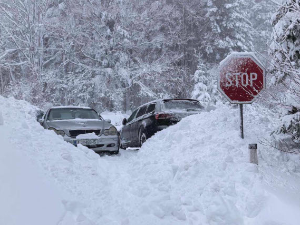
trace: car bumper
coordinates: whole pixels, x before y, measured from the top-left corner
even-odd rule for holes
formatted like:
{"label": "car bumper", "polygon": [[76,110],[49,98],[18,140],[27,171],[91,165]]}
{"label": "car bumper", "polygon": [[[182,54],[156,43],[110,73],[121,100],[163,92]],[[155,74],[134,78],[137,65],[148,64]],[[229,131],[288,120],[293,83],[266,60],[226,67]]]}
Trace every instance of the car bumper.
{"label": "car bumper", "polygon": [[76,146],[79,144],[81,144],[95,151],[96,152],[115,152],[119,150],[119,138],[116,134],[116,136],[102,136],[97,139],[86,139],[82,140],[68,137],[64,138],[64,140]]}
{"label": "car bumper", "polygon": [[161,125],[157,126],[157,131],[160,131],[169,127],[171,125]]}

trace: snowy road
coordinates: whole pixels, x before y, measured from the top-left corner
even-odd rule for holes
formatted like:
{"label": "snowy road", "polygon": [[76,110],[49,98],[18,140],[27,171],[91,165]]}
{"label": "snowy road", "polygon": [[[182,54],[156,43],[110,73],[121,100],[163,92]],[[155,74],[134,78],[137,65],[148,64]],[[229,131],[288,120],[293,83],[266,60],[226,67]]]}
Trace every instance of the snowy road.
{"label": "snowy road", "polygon": [[[245,122],[247,127],[245,140],[239,139],[238,111],[223,105],[213,112],[188,117],[178,124],[160,132],[147,141],[139,151],[120,151],[120,156],[100,156],[83,146],[75,147],[63,141],[63,138],[48,130],[44,130],[34,119],[34,108],[27,103],[0,97],[0,103],[3,107],[4,126],[0,126],[0,142],[5,144],[1,146],[0,159],[6,163],[1,163],[1,178],[3,182],[1,196],[16,196],[19,205],[27,209],[23,212],[6,206],[14,204],[13,198],[6,198],[5,203],[1,202],[1,219],[7,225],[20,225],[25,223],[15,222],[10,218],[17,217],[20,221],[24,218],[37,220],[25,224],[38,225],[43,224],[74,225],[151,225],[155,224],[164,225],[229,225],[297,225],[300,220],[298,197],[291,200],[286,190],[279,193],[279,189],[271,190],[266,184],[273,182],[291,184],[290,189],[295,195],[298,191],[299,181],[296,175],[290,174],[294,181],[280,179],[287,173],[280,175],[265,162],[261,161],[260,168],[248,163],[248,144],[258,141],[257,137],[268,131],[265,127],[269,119],[258,117],[255,113],[248,110]],[[35,216],[38,212],[47,223],[42,223]],[[13,169],[22,164],[22,170],[15,174]],[[17,182],[11,182],[12,176]],[[37,196],[41,201],[34,201]],[[44,204],[50,207],[45,210]],[[284,185],[282,190],[289,186]],[[39,187],[37,192],[34,187]]]}

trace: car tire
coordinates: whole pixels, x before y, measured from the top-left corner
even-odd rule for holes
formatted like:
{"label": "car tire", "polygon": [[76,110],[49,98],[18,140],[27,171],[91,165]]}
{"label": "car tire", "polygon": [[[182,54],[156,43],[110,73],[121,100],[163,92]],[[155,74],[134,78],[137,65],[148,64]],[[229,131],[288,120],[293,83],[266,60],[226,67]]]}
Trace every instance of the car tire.
{"label": "car tire", "polygon": [[126,150],[126,147],[123,146],[121,140],[121,136],[119,136],[119,148],[123,150]]}
{"label": "car tire", "polygon": [[143,128],[141,128],[139,132],[139,147],[143,147],[141,146],[146,142],[147,138],[147,136]]}
{"label": "car tire", "polygon": [[119,154],[119,150],[115,151],[114,151],[111,153],[116,155]]}
{"label": "car tire", "polygon": [[125,150],[126,150],[126,146],[125,148],[121,143],[120,145],[120,149]]}

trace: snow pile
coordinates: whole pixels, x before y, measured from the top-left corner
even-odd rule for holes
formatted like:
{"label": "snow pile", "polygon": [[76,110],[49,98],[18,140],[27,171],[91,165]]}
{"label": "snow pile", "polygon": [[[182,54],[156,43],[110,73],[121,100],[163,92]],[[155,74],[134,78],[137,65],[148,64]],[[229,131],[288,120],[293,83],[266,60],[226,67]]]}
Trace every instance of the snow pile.
{"label": "snow pile", "polygon": [[144,207],[148,208],[154,215],[160,218],[173,217],[174,224],[176,220],[181,220],[188,224],[200,223],[207,224],[243,224],[249,219],[257,216],[263,207],[267,197],[261,185],[262,181],[256,166],[249,163],[248,148],[247,144],[255,137],[250,137],[244,141],[239,138],[239,122],[238,111],[223,107],[213,112],[187,117],[180,123],[161,132],[146,142],[140,151],[133,170],[132,175],[137,183],[145,185],[139,188],[140,193],[146,199]]}
{"label": "snow pile", "polygon": [[13,148],[9,142],[7,135],[8,130],[6,126],[0,126],[1,141],[0,154],[0,176],[1,186],[0,197],[1,201],[0,206],[0,224],[7,225],[36,224],[50,225],[57,224],[57,222],[63,220],[64,214],[64,207],[59,194],[54,185],[43,180],[36,167],[31,165],[31,163],[25,158],[21,156],[17,150]]}
{"label": "snow pile", "polygon": [[264,151],[260,153],[261,158],[263,158],[264,162],[268,164],[270,166],[288,174],[292,173],[293,174],[298,174],[299,178],[300,176],[300,154],[298,153],[289,153],[278,151],[274,151],[274,149],[268,148],[264,148]]}
{"label": "snow pile", "polygon": [[7,99],[0,96],[0,104],[3,115],[4,125],[0,127],[0,132],[1,148],[0,155],[1,187],[0,196],[1,200],[0,207],[0,224],[11,225],[31,224],[32,225],[51,225],[55,224],[62,225],[83,225],[93,224],[83,215],[82,210],[84,207],[82,203],[73,198],[71,192],[77,190],[68,190],[68,188],[74,188],[75,184],[70,187],[64,185],[75,181],[74,176],[83,176],[92,172],[85,169],[93,167],[93,163],[97,165],[97,157],[89,157],[94,153],[89,151],[85,153],[71,145],[63,141],[62,137],[58,136],[52,131],[44,130],[35,120],[35,115],[37,108],[32,106],[24,101],[18,101],[12,98]]}
{"label": "snow pile", "polygon": [[[239,111],[225,106],[220,106],[213,112],[191,116],[184,119],[178,124],[167,129],[155,135],[152,139],[147,141],[141,149],[135,163],[132,177],[136,178],[136,183],[145,184],[138,189],[147,200],[144,207],[148,208],[155,215],[160,218],[173,217],[173,225],[176,219],[184,221],[189,224],[290,224],[298,225],[300,208],[300,198],[295,195],[297,200],[293,202],[285,203],[286,199],[276,197],[273,191],[277,191],[281,178],[284,183],[283,187],[288,191],[300,192],[300,180],[292,176],[287,181],[286,174],[280,174],[272,170],[264,158],[260,157],[260,166],[258,167],[249,163],[248,143],[257,143],[262,156],[267,157],[275,151],[266,146],[261,145],[260,141],[272,131],[277,121],[267,112],[260,111],[253,106],[245,106],[245,141],[239,138]],[[274,190],[268,190],[267,183],[273,186]],[[288,184],[293,184],[292,188],[288,188]],[[277,184],[273,183],[276,179]]]}
{"label": "snow pile", "polygon": [[100,137],[98,136],[93,132],[94,133],[81,134],[76,137],[76,139],[97,139]]}
{"label": "snow pile", "polygon": [[[281,199],[265,188],[265,177],[274,182],[268,164],[263,162],[259,167],[248,163],[249,159],[247,147],[249,143],[257,143],[259,138],[272,129],[271,118],[260,115],[246,106],[245,125],[245,140],[239,139],[239,110],[221,105],[217,110],[188,117],[177,124],[157,134],[147,141],[139,151],[121,151],[120,156],[107,156],[101,157],[83,146],[76,147],[66,142],[52,131],[45,130],[34,120],[36,108],[25,102],[0,97],[0,103],[5,126],[0,126],[0,139],[3,144],[0,153],[1,166],[0,171],[7,174],[0,177],[7,185],[1,197],[0,212],[5,214],[4,218],[0,213],[0,224],[23,224],[38,225],[42,224],[75,225],[142,225],[183,225],[188,224],[223,225],[275,225],[279,224],[296,225],[300,219],[294,211],[299,210],[299,205],[290,206],[289,201],[283,203]],[[20,221],[25,218],[24,222],[11,222],[14,216]],[[29,185],[23,192],[20,187]],[[15,202],[22,208],[17,211]],[[42,218],[43,222],[30,218]],[[21,173],[14,173],[16,167]],[[294,179],[294,186],[299,183]],[[41,202],[35,201],[39,197]],[[24,206],[28,206],[23,213]]]}

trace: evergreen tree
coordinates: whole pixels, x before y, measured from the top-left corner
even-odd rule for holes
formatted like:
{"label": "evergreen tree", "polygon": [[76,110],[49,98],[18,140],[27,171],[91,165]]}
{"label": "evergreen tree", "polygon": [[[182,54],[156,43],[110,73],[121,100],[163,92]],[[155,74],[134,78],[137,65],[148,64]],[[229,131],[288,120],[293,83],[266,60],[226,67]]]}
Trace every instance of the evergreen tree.
{"label": "evergreen tree", "polygon": [[270,52],[272,59],[270,71],[272,75],[272,84],[276,87],[275,91],[278,93],[276,102],[280,107],[286,109],[283,113],[283,125],[278,129],[277,133],[287,134],[282,138],[287,138],[291,137],[294,142],[300,142],[300,119],[299,115],[300,109],[300,76],[299,78],[300,70],[299,60],[300,56],[299,52],[300,46],[300,23],[299,19],[300,9],[300,5],[299,1],[293,0],[287,0],[278,10],[273,19],[273,41]]}
{"label": "evergreen tree", "polygon": [[209,80],[208,76],[207,69],[203,62],[200,62],[196,71],[194,75],[195,85],[192,95],[193,98],[197,99],[204,105],[208,105],[208,104],[211,100],[210,94],[208,92],[208,87],[210,83]]}
{"label": "evergreen tree", "polygon": [[[88,1],[76,0],[0,0],[0,71],[0,92],[8,95],[27,100],[41,107],[49,102],[57,105],[62,104],[79,104],[92,106],[99,110],[129,110],[147,101],[158,98],[185,98],[190,97],[195,84],[201,89],[199,82],[206,85],[212,102],[214,101],[211,93],[215,84],[214,74],[211,69],[231,51],[246,51],[252,48],[252,31],[249,20],[250,14],[244,11],[246,1],[236,0],[133,0],[129,1],[115,0],[92,0]],[[197,69],[199,53],[206,68],[207,80],[193,79],[193,75]]]}
{"label": "evergreen tree", "polygon": [[259,0],[245,0],[241,10],[243,13],[243,15],[247,17],[251,23],[253,40],[252,40],[254,47],[252,50],[260,53],[266,55],[269,47],[270,37],[272,33],[272,26],[271,19],[276,10],[276,4],[271,1]]}
{"label": "evergreen tree", "polygon": [[204,106],[214,105],[219,99],[220,101],[220,96],[218,91],[217,88],[217,68],[207,64],[202,60],[200,60],[196,71],[194,74],[194,78],[195,84],[194,89],[192,93],[192,98],[198,99]]}
{"label": "evergreen tree", "polygon": [[242,10],[243,1],[237,0],[208,0],[206,6],[206,13],[205,17],[206,21],[206,24],[202,31],[204,35],[203,39],[201,43],[201,49],[204,55],[208,62],[214,63],[219,62],[224,59],[227,54],[232,51],[238,51],[238,52],[251,50],[253,46],[253,35],[252,37],[253,30],[252,25]]}

